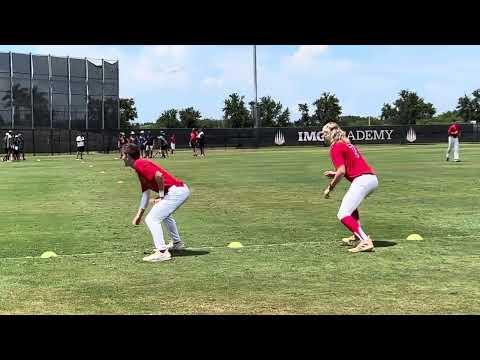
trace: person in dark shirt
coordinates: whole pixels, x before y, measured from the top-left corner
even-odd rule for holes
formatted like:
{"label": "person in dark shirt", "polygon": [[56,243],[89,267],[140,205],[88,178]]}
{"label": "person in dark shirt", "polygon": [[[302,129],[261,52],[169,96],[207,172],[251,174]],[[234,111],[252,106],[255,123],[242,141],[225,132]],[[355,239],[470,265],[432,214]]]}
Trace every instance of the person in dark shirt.
{"label": "person in dark shirt", "polygon": [[160,145],[161,153],[162,158],[167,158],[168,156],[168,143],[167,141],[165,132],[161,131],[159,136],[158,137]]}
{"label": "person in dark shirt", "polygon": [[19,133],[18,136],[18,144],[19,159],[20,161],[20,156],[21,154],[22,160],[25,160],[24,149],[24,137],[22,133]]}
{"label": "person in dark shirt", "polygon": [[197,136],[198,148],[199,146],[200,151],[200,155],[203,157],[205,157],[205,150],[204,152],[205,144],[205,134],[202,128],[201,128]]}
{"label": "person in dark shirt", "polygon": [[153,154],[154,138],[150,131],[147,133],[145,146],[146,152],[146,157],[149,158],[153,158]]}
{"label": "person in dark shirt", "polygon": [[146,155],[145,154],[146,146],[145,141],[146,143],[146,137],[143,130],[141,130],[138,139],[138,145],[140,149],[141,154],[141,158],[145,158]]}

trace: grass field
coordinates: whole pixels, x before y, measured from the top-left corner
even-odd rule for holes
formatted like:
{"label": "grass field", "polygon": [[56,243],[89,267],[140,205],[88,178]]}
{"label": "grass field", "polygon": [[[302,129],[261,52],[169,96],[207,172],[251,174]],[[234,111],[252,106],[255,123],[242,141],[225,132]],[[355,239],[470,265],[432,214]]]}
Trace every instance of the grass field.
{"label": "grass field", "polygon": [[[139,205],[140,189],[136,175],[112,155],[90,154],[83,163],[72,156],[29,156],[26,162],[0,164],[1,181],[0,186],[0,314],[383,314],[480,314],[480,231],[479,204],[480,144],[461,144],[461,163],[445,162],[444,144],[419,146],[359,146],[379,174],[380,188],[360,207],[362,226],[377,242],[376,252],[349,254],[339,239],[348,234],[335,217],[348,183],[343,180],[328,201],[320,196],[328,181],[321,175],[330,165],[326,148],[283,148],[237,151],[211,150],[206,159],[193,159],[190,152],[178,152],[175,159],[157,160],[191,187],[192,197],[175,215],[182,237],[191,249],[169,262],[153,264],[141,262],[145,252],[153,247],[146,224],[130,225]],[[38,255],[47,250],[55,251],[60,257],[41,260]],[[241,241],[245,247],[235,251],[225,246],[232,241]],[[422,234],[424,241],[409,241],[405,238],[412,233]]]}

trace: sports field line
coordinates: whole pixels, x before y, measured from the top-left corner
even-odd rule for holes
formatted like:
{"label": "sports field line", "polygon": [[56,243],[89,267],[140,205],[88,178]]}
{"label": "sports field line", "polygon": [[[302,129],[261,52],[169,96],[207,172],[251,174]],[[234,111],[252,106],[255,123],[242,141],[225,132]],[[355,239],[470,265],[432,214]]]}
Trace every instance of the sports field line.
{"label": "sports field line", "polygon": [[[226,150],[222,148],[215,148],[209,149],[213,154],[218,155],[223,158],[240,154],[253,154],[266,153],[281,154],[285,152],[292,153],[308,153],[314,151],[327,152],[329,147],[306,145],[304,146],[294,146],[281,148],[277,147],[270,147],[255,149],[238,149],[230,148]],[[437,143],[433,144],[412,144],[408,145],[386,144],[356,144],[363,151],[372,152],[390,150],[400,150],[413,149],[418,147],[435,150],[445,148],[447,143]],[[46,161],[53,160],[72,159],[75,155],[62,154],[52,156],[49,154],[39,154],[31,159],[40,158]],[[120,161],[113,158],[107,159],[113,154],[93,153],[83,161],[91,162],[97,160],[105,160]],[[467,150],[478,149],[478,143],[473,142],[469,143],[462,143],[462,149]],[[178,151],[182,153],[191,151],[188,149]],[[159,160],[159,157],[152,159],[155,160]],[[180,159],[182,161],[188,159]]]}
{"label": "sports field line", "polygon": [[[259,244],[243,245],[243,249],[254,248],[263,248],[283,246],[294,246],[323,245],[323,242],[315,241],[310,242],[292,242],[286,243],[264,244]],[[94,252],[90,253],[60,254],[56,257],[75,257],[103,255],[127,254],[136,253],[141,253],[143,250],[138,250],[116,251]],[[240,250],[238,249],[230,249],[225,245],[221,246],[211,246],[189,247],[186,248],[187,251],[190,250],[216,249],[235,250]],[[12,260],[35,259],[39,259],[39,256],[26,256],[24,257],[1,257],[0,260]],[[402,238],[398,238],[396,239],[388,239],[376,240],[379,241],[395,241],[406,240]],[[417,242],[416,240],[411,242]]]}

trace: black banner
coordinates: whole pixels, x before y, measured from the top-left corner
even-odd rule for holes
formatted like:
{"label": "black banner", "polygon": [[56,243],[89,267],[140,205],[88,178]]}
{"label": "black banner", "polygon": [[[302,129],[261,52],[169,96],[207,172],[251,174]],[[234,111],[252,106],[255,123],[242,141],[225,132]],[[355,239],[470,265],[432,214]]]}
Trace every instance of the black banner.
{"label": "black banner", "polygon": [[[204,129],[206,146],[212,148],[218,147],[233,148],[247,148],[281,146],[326,146],[320,128],[243,128],[237,129],[211,128]],[[447,143],[448,136],[447,132],[449,125],[415,125],[411,126],[381,126],[345,127],[346,134],[353,144],[411,144],[434,143]],[[76,137],[80,132],[79,130],[57,129],[23,129],[21,130],[12,130],[16,133],[21,132],[24,136],[24,147],[26,153],[70,153],[76,151]],[[86,138],[86,147],[87,151],[109,152],[117,150],[117,137],[120,132],[108,130],[89,130],[83,132]],[[182,129],[161,129],[143,130],[157,137],[163,130],[168,140],[171,134],[176,134],[176,149],[188,149],[191,129],[180,128]],[[471,124],[461,124],[461,141],[475,142],[479,140],[478,126]],[[0,133],[2,138],[9,129],[2,129]]]}

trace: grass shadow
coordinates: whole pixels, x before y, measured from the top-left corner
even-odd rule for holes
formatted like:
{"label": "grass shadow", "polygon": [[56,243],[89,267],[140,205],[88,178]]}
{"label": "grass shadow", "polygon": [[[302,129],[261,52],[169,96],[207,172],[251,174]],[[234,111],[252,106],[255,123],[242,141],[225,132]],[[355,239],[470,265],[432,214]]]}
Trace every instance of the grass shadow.
{"label": "grass shadow", "polygon": [[201,250],[193,250],[186,249],[182,250],[178,250],[170,251],[173,257],[190,256],[199,256],[209,254],[209,251]]}
{"label": "grass shadow", "polygon": [[375,241],[374,239],[374,246],[377,247],[387,247],[394,246],[398,243],[391,241]]}

